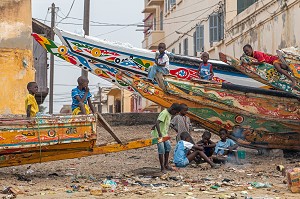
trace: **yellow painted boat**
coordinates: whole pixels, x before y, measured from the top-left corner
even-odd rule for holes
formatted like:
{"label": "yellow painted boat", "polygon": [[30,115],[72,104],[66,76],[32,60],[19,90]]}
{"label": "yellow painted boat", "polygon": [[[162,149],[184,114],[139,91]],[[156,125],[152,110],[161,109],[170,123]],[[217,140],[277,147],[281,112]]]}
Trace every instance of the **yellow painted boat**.
{"label": "yellow painted boat", "polygon": [[[165,137],[160,139],[152,139],[136,140],[123,143],[114,137],[120,143],[116,143],[101,145],[96,145],[97,134],[96,129],[97,122],[100,118],[95,115],[83,115],[79,116],[56,116],[28,119],[24,118],[19,119],[5,118],[0,118],[0,167],[3,167],[52,161],[59,160],[77,158],[120,151],[140,148],[149,146],[169,139],[169,137]],[[105,121],[101,121],[102,126],[107,128],[107,123],[104,125]]]}

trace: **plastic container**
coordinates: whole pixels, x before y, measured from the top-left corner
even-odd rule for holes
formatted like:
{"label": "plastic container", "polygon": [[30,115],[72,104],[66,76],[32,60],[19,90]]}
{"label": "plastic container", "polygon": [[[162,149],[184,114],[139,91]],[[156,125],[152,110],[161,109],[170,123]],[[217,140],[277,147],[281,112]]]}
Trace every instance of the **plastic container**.
{"label": "plastic container", "polygon": [[241,159],[245,159],[246,155],[246,152],[242,150],[238,150],[237,152],[238,154],[238,158]]}

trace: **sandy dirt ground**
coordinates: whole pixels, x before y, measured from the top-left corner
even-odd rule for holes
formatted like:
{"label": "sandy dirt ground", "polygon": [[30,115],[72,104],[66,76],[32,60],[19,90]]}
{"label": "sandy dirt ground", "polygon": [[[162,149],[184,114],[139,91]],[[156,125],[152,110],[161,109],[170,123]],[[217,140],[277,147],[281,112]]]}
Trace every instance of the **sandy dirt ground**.
{"label": "sandy dirt ground", "polygon": [[[280,172],[276,171],[276,165],[284,165],[289,168],[300,167],[299,163],[299,159],[284,159],[281,152],[275,153],[270,156],[258,156],[256,150],[246,149],[246,159],[243,161],[244,165],[225,164],[218,169],[210,169],[206,163],[198,165],[192,164],[186,168],[170,172],[165,175],[160,174],[156,145],[151,147],[115,153],[94,156],[77,159],[58,161],[45,163],[4,168],[0,168],[0,189],[11,187],[18,190],[17,198],[43,198],[47,199],[54,198],[134,198],[138,199],[143,198],[183,198],[187,199],[202,198],[266,198],[281,198],[300,198],[300,194],[292,194],[285,183],[286,178],[282,176]],[[141,126],[132,126],[126,127],[122,126],[114,127],[115,133],[123,140],[127,140],[135,138],[149,138],[151,126],[147,125]],[[107,188],[100,186],[107,177],[111,178],[118,183],[116,189],[112,192]],[[101,128],[98,143],[108,142],[112,141],[108,134]],[[257,188],[251,187],[250,182],[270,183],[272,187],[264,188]],[[197,140],[201,137],[201,132],[193,132],[192,136]],[[0,194],[0,197],[6,198],[10,198],[10,194]],[[212,137],[215,142],[219,139],[216,135]],[[173,137],[172,142],[172,147],[175,148],[175,141]],[[171,131],[171,136],[174,137],[175,133]]]}

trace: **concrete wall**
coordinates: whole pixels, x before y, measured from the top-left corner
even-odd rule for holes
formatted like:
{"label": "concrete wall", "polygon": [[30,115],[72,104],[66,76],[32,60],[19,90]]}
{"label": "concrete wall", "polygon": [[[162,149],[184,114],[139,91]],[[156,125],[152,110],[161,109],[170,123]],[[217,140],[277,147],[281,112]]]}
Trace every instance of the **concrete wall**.
{"label": "concrete wall", "polygon": [[107,114],[102,114],[106,121],[112,126],[124,125],[126,126],[139,125],[152,124],[154,125],[157,119],[159,113],[118,113],[114,114],[106,113]]}
{"label": "concrete wall", "polygon": [[26,85],[30,81],[34,81],[34,77],[35,71],[33,66],[32,53],[32,39],[30,34],[32,29],[31,6],[31,0],[0,0],[0,28],[1,32],[0,37],[0,82],[2,83],[2,87],[0,90],[0,114],[25,114],[24,100],[27,93]]}
{"label": "concrete wall", "polygon": [[[258,50],[270,53],[275,54],[277,49],[293,46],[300,46],[300,34],[299,36],[300,27],[297,20],[300,19],[300,0],[287,0],[287,6],[285,7],[280,3],[284,1],[264,0],[263,2],[259,1],[235,17],[227,23],[227,32],[223,49],[228,54],[238,56],[242,55],[242,47],[248,43]],[[211,51],[219,51],[214,49]],[[227,9],[233,9],[232,7]]]}

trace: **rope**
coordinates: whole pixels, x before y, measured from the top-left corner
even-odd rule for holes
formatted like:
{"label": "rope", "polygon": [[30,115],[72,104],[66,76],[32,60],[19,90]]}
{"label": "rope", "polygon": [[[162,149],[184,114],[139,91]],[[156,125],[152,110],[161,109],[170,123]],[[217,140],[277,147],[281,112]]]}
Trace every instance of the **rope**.
{"label": "rope", "polygon": [[40,136],[40,127],[38,119],[38,117],[36,117],[36,121],[38,126],[38,137],[40,149],[39,148],[40,160],[40,164],[42,161],[42,148]]}

